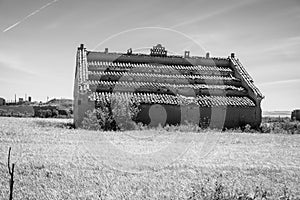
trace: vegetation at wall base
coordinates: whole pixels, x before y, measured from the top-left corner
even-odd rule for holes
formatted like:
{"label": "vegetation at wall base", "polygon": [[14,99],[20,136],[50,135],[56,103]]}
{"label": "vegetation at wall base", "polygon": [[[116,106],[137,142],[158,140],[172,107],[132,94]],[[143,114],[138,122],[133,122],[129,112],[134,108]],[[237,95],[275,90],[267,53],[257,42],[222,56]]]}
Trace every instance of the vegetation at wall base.
{"label": "vegetation at wall base", "polygon": [[101,104],[98,104],[98,107],[91,111],[90,110],[86,112],[85,117],[82,123],[83,129],[94,130],[102,130],[107,131],[114,130],[112,131],[121,130],[121,131],[128,130],[134,130],[138,129],[139,125],[134,121],[139,111],[139,103],[134,103],[129,100],[123,99],[116,96],[109,102],[101,102]]}
{"label": "vegetation at wall base", "polygon": [[[113,103],[104,103],[96,109],[87,112],[83,121],[83,128],[89,130],[119,131],[132,130],[147,130],[155,128],[155,127],[148,127],[147,125],[135,122],[135,118],[139,110],[138,108],[139,104],[133,104],[129,101],[120,100],[116,99]],[[267,117],[262,119],[263,120],[259,129],[252,129],[250,125],[246,124],[245,126],[232,129],[223,128],[223,131],[230,131],[250,133],[262,133],[285,134],[300,134],[300,121],[293,121],[288,118],[273,118]],[[186,121],[182,124],[178,125],[171,125],[167,124],[163,126],[156,127],[156,128],[161,129],[169,131],[194,132],[199,132],[202,130],[209,129],[209,126],[202,127],[197,124],[190,123]]]}

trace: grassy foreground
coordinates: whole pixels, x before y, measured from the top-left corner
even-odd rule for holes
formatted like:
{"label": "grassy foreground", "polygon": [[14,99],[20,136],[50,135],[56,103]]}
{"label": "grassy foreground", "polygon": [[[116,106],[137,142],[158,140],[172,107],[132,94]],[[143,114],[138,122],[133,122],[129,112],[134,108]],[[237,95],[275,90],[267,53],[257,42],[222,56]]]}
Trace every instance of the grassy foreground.
{"label": "grassy foreground", "polygon": [[246,133],[207,131],[196,133],[168,132],[164,130],[154,130],[119,132],[100,132],[69,129],[68,124],[72,121],[65,119],[8,118],[0,118],[0,199],[8,199],[9,187],[9,176],[7,166],[7,158],[8,148],[12,146],[12,162],[16,162],[14,199],[21,199],[248,199],[295,199],[300,196],[300,135]]}

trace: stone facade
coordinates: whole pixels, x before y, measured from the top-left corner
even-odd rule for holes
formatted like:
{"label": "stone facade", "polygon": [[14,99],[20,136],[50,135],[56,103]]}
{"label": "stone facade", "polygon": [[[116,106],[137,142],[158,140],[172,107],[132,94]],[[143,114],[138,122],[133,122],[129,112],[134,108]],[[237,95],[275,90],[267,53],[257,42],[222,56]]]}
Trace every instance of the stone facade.
{"label": "stone facade", "polygon": [[0,106],[5,105],[6,104],[5,99],[0,97]]}
{"label": "stone facade", "polygon": [[291,115],[291,119],[294,120],[300,121],[300,110],[293,110]]}

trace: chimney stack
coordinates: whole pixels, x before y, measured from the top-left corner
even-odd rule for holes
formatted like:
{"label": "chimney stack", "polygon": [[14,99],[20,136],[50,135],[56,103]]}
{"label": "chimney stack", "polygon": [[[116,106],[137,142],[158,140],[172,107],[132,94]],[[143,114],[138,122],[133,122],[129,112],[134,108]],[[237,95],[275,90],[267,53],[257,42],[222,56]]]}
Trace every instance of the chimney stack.
{"label": "chimney stack", "polygon": [[132,54],[132,48],[130,48],[127,50],[127,54],[130,55]]}
{"label": "chimney stack", "polygon": [[206,58],[209,58],[210,57],[210,53],[208,51],[206,54]]}
{"label": "chimney stack", "polygon": [[79,46],[78,50],[83,50],[84,48],[84,44],[80,44],[80,48]]}
{"label": "chimney stack", "polygon": [[233,53],[231,53],[231,58],[235,58],[235,54]]}
{"label": "chimney stack", "polygon": [[190,51],[185,51],[184,54],[184,58],[189,58],[190,56]]}
{"label": "chimney stack", "polygon": [[105,48],[105,52],[107,55],[108,51],[108,48]]}

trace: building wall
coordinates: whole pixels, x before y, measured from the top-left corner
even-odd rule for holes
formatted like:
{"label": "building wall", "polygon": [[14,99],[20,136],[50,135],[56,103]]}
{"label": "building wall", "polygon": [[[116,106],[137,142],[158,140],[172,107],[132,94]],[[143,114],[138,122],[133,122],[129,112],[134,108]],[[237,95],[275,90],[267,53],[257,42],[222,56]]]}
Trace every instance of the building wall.
{"label": "building wall", "polygon": [[236,66],[231,62],[230,64],[232,69],[234,72],[234,76],[242,81],[241,82],[241,83],[244,88],[246,88],[247,92],[247,94],[250,98],[250,99],[254,101],[256,106],[255,105],[254,112],[254,117],[251,119],[253,120],[251,124],[253,124],[253,126],[251,126],[256,128],[260,126],[262,120],[262,116],[261,103],[263,97],[261,97],[257,96],[253,90],[247,83],[243,76],[240,74],[236,68]]}
{"label": "building wall", "polygon": [[152,114],[150,110],[157,105],[144,104],[140,106],[140,111],[137,117],[137,121],[145,124],[149,124],[155,126],[159,124],[164,125],[168,124],[177,125],[183,123],[187,121],[188,122],[197,124],[201,127],[220,128],[231,128],[244,126],[248,124],[254,128],[258,128],[259,124],[257,121],[256,110],[258,109],[255,107],[207,107],[189,106],[167,105],[161,105],[157,109],[156,116]]}
{"label": "building wall", "polygon": [[293,120],[297,120],[300,121],[300,110],[294,110],[291,115],[291,119]]}
{"label": "building wall", "polygon": [[74,100],[74,123],[75,127],[80,127],[82,126],[82,122],[85,116],[86,116],[86,112],[90,110],[92,111],[95,107],[95,103],[91,101],[88,100],[88,94],[78,94],[75,100],[75,97]]}
{"label": "building wall", "polygon": [[86,63],[84,64],[83,62],[87,62],[82,59],[81,59],[86,52],[85,48],[82,47],[78,48],[76,59],[76,65],[74,83],[73,95],[74,99],[73,103],[74,111],[74,117],[73,119],[75,127],[81,127],[85,114],[88,110],[93,110],[95,107],[95,103],[88,100],[88,97],[90,93],[87,89],[79,85],[85,84],[84,82],[80,84],[80,79],[82,79],[82,75],[78,72],[85,70],[84,67],[87,67]]}
{"label": "building wall", "polygon": [[5,99],[4,98],[0,98],[0,106],[5,105]]}

